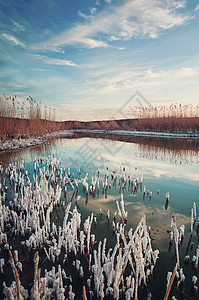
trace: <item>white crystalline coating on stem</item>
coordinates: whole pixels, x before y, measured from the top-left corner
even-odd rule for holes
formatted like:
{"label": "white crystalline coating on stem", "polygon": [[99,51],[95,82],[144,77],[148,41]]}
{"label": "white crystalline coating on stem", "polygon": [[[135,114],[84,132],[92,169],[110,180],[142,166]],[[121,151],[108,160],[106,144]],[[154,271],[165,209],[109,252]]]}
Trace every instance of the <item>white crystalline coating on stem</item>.
{"label": "white crystalline coating on stem", "polygon": [[183,268],[181,268],[179,272],[180,274],[180,282],[184,282],[185,278],[185,276],[183,272]]}
{"label": "white crystalline coating on stem", "polygon": [[195,263],[196,261],[196,256],[194,254],[192,258],[192,263]]}
{"label": "white crystalline coating on stem", "polygon": [[166,290],[167,290],[170,283],[171,275],[172,277],[172,272],[168,272],[167,275],[167,279]]}
{"label": "white crystalline coating on stem", "polygon": [[98,261],[98,264],[101,268],[101,250],[102,242],[100,241],[98,245],[98,253],[97,257]]}
{"label": "white crystalline coating on stem", "polygon": [[185,229],[185,225],[181,225],[179,229],[179,243],[181,243],[181,242],[184,237]]}
{"label": "white crystalline coating on stem", "polygon": [[173,242],[173,235],[174,237],[173,231],[171,231],[169,237],[170,241]]}
{"label": "white crystalline coating on stem", "polygon": [[121,219],[122,218],[122,214],[119,206],[119,202],[117,200],[116,202],[118,211],[118,215]]}
{"label": "white crystalline coating on stem", "polygon": [[79,275],[82,279],[84,276],[83,266],[80,266],[79,273]]}
{"label": "white crystalline coating on stem", "polygon": [[97,297],[101,297],[102,300],[104,296],[104,290],[103,292],[104,287],[104,283],[103,268],[101,266],[101,261],[99,264],[99,261],[97,257],[97,252],[98,251],[94,250],[94,265],[92,266],[92,270],[94,274],[94,281],[95,289],[97,296]]}
{"label": "white crystalline coating on stem", "polygon": [[102,250],[102,264],[105,262],[106,256],[105,250],[106,246],[107,239],[105,237],[104,240]]}
{"label": "white crystalline coating on stem", "polygon": [[134,291],[134,289],[130,288],[126,291],[125,296],[125,300],[129,300],[133,299]]}
{"label": "white crystalline coating on stem", "polygon": [[76,259],[75,264],[77,271],[81,270],[80,269],[81,262],[80,261]]}
{"label": "white crystalline coating on stem", "polygon": [[89,277],[87,280],[87,285],[89,289],[90,291],[91,289],[91,279]]}
{"label": "white crystalline coating on stem", "polygon": [[105,296],[112,296],[113,294],[113,288],[111,287],[107,287],[106,290],[105,294],[107,295]]}
{"label": "white crystalline coating on stem", "polygon": [[190,228],[192,234],[194,222],[193,211],[193,207],[191,210],[191,226],[190,224],[191,227]]}
{"label": "white crystalline coating on stem", "polygon": [[63,283],[62,274],[61,267],[59,264],[58,269],[58,273],[60,284],[60,288],[63,289]]}
{"label": "white crystalline coating on stem", "polygon": [[16,264],[17,269],[22,273],[23,270],[22,263],[18,261]]}
{"label": "white crystalline coating on stem", "polygon": [[0,268],[2,274],[3,272],[3,267],[5,264],[4,258],[1,258],[0,261]]}
{"label": "white crystalline coating on stem", "polygon": [[80,231],[80,249],[81,253],[84,253],[84,245],[85,235],[83,231]]}
{"label": "white crystalline coating on stem", "polygon": [[3,292],[6,297],[6,299],[13,300],[17,299],[14,297],[18,295],[15,295],[15,291],[13,291],[13,289],[12,284],[10,288],[7,287],[4,281],[3,283],[3,288],[4,286]]}
{"label": "white crystalline coating on stem", "polygon": [[71,203],[72,202],[70,202],[67,207],[65,211],[65,215],[63,223],[63,231],[65,231],[67,227],[67,223],[69,211],[70,211]]}
{"label": "white crystalline coating on stem", "polygon": [[196,251],[196,255],[195,258],[196,256],[195,261],[195,268],[198,268],[199,264],[199,245]]}
{"label": "white crystalline coating on stem", "polygon": [[14,258],[16,264],[18,261],[18,251],[16,249],[14,252]]}
{"label": "white crystalline coating on stem", "polygon": [[70,285],[69,288],[69,294],[68,292],[69,296],[69,300],[74,300],[75,298],[75,293],[72,292],[72,285]]}
{"label": "white crystalline coating on stem", "polygon": [[192,280],[193,284],[195,285],[198,279],[195,275],[193,275]]}
{"label": "white crystalline coating on stem", "polygon": [[122,216],[124,220],[126,220],[128,215],[128,212],[125,211],[124,205],[123,194],[121,194],[121,201],[120,201]]}
{"label": "white crystalline coating on stem", "polygon": [[[88,220],[87,225],[87,229],[86,227],[87,231],[87,250],[89,255],[90,247],[90,237],[91,227],[93,220],[93,213],[90,215],[92,216],[87,219]],[[85,225],[85,223],[83,224]],[[83,227],[85,228],[85,226]]]}
{"label": "white crystalline coating on stem", "polygon": [[[83,225],[84,231],[80,230],[81,222],[81,215],[75,206],[72,212],[70,201],[66,209],[62,227],[58,227],[51,221],[51,214],[58,203],[59,204],[62,190],[66,190],[66,185],[74,180],[77,188],[79,181],[75,180],[73,174],[71,179],[63,175],[59,160],[51,158],[50,162],[51,168],[40,167],[39,163],[34,178],[34,183],[32,186],[27,172],[25,176],[27,185],[24,182],[23,174],[12,172],[13,184],[16,189],[15,202],[12,209],[2,205],[0,200],[0,239],[1,243],[5,241],[4,230],[4,225],[6,220],[10,220],[14,223],[13,230],[16,234],[21,233],[22,235],[29,234],[29,239],[24,243],[30,251],[32,247],[38,248],[42,247],[46,255],[53,263],[58,261],[63,248],[65,252],[63,264],[71,251],[75,256],[81,254],[88,254],[89,262],[89,271],[93,272],[93,278],[88,285],[92,288],[93,281],[95,292],[94,297],[104,298],[105,286],[106,288],[106,295],[114,296],[115,299],[119,299],[120,293],[120,287],[124,282],[124,273],[126,268],[130,266],[130,274],[127,280],[126,297],[137,297],[138,289],[143,280],[146,285],[146,276],[152,274],[154,266],[158,257],[159,251],[152,251],[151,242],[147,229],[144,214],[142,217],[134,233],[131,228],[127,233],[124,225],[118,223],[115,225],[116,231],[116,243],[113,249],[107,249],[107,256],[106,253],[106,237],[102,243],[98,242],[98,250],[90,251],[90,241],[92,248],[96,242],[94,234],[91,234],[91,229],[93,218],[96,222],[96,217],[91,216],[86,219]],[[44,299],[52,295],[58,299],[64,299],[65,295],[65,289],[62,278],[67,279],[65,271],[59,266],[57,274],[54,267],[50,272],[45,271],[45,277],[39,279],[39,275],[35,278],[34,291],[31,296],[37,298],[38,296]],[[119,208],[119,215],[123,220],[128,218],[126,210],[125,212],[123,194],[121,194],[121,201],[117,204]],[[132,182],[131,178],[127,177],[124,170],[119,183],[121,188],[125,188],[128,181]],[[76,264],[80,276],[84,276],[84,271],[77,259]],[[91,190],[95,191],[98,178],[93,176]],[[71,285],[68,296],[71,300],[75,297]],[[104,182],[104,187],[108,188],[108,172]],[[87,190],[87,174],[83,182],[83,186]],[[140,179],[134,179],[134,183],[136,188],[140,182]],[[24,214],[14,212],[14,208],[24,211]],[[111,218],[109,209],[107,213],[107,219]],[[117,179],[116,173],[113,178]],[[99,213],[103,214],[101,208]],[[19,188],[19,183],[23,190]],[[79,195],[76,201],[79,201]]]}
{"label": "white crystalline coating on stem", "polygon": [[[174,240],[175,240],[176,254],[177,268],[180,268],[179,253],[179,232],[177,228],[176,219],[176,217],[174,213],[173,213],[171,221],[171,231],[173,232]],[[170,238],[171,240],[171,237]]]}
{"label": "white crystalline coating on stem", "polygon": [[113,230],[115,231],[116,226],[114,221],[112,222],[113,226]]}
{"label": "white crystalline coating on stem", "polygon": [[127,278],[126,276],[126,288],[128,289],[131,285],[132,276],[130,274]]}
{"label": "white crystalline coating on stem", "polygon": [[[17,299],[18,298],[17,285],[15,281],[14,280],[11,284],[11,286],[9,287],[6,286],[5,282],[3,282],[3,288],[4,286],[3,292],[6,297],[6,299],[13,300]],[[24,289],[24,288],[21,284],[20,286],[20,298],[21,300],[25,299],[24,300],[28,299],[28,291]]]}
{"label": "white crystalline coating on stem", "polygon": [[197,217],[196,204],[194,201],[193,208],[194,220],[196,223]]}

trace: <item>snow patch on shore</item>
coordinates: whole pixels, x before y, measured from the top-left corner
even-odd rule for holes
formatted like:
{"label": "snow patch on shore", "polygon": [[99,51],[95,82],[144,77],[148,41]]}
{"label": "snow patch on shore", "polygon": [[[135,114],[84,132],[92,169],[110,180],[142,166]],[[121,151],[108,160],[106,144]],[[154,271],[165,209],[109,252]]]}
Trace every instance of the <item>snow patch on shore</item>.
{"label": "snow patch on shore", "polygon": [[2,141],[0,141],[0,151],[8,151],[21,149],[34,146],[40,145],[44,143],[49,139],[63,137],[74,134],[72,132],[68,130],[63,130],[65,131],[58,131],[49,133],[42,137],[35,137],[19,139],[13,139]]}
{"label": "snow patch on shore", "polygon": [[0,143],[0,151],[4,151],[15,150],[29,147],[33,146],[40,145],[46,141],[46,139],[44,138],[26,138],[24,139],[17,139],[7,140]]}
{"label": "snow patch on shore", "polygon": [[77,130],[73,130],[74,133],[94,133],[109,134],[122,135],[141,136],[157,137],[172,138],[181,138],[186,139],[188,138],[199,139],[199,133],[175,133],[157,132],[139,131],[120,130],[91,130],[83,129],[79,129]]}
{"label": "snow patch on shore", "polygon": [[74,135],[78,133],[94,133],[107,134],[131,136],[139,136],[168,138],[187,139],[199,139],[199,133],[181,133],[183,134],[177,133],[154,132],[138,131],[115,130],[97,130],[81,129],[78,129],[74,130],[67,130],[57,131],[49,133],[42,137],[35,137],[19,139],[15,139],[3,141],[0,142],[0,151],[5,151],[16,150],[34,146],[43,144],[44,143],[49,139],[69,136]]}

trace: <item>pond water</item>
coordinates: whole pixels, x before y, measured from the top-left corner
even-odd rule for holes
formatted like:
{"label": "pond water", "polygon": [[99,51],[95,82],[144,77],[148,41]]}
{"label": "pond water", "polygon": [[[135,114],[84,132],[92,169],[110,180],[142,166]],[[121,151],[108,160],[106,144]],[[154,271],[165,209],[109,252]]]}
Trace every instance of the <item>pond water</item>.
{"label": "pond water", "polygon": [[[83,222],[93,211],[97,218],[97,225],[92,227],[92,231],[96,236],[97,241],[102,240],[107,236],[107,247],[112,247],[115,243],[115,237],[113,233],[112,219],[116,210],[117,212],[116,200],[120,201],[121,192],[124,196],[125,208],[128,212],[128,221],[126,227],[135,229],[143,213],[146,215],[147,225],[151,227],[152,249],[159,249],[160,253],[154,271],[153,277],[148,283],[148,289],[152,294],[152,299],[163,299],[166,289],[166,279],[168,271],[172,272],[176,264],[175,247],[174,243],[170,248],[168,231],[170,228],[172,213],[175,212],[178,229],[183,223],[185,227],[185,237],[179,249],[180,253],[180,265],[183,269],[186,278],[183,291],[175,289],[175,281],[170,296],[175,295],[177,299],[198,299],[198,295],[194,295],[191,290],[191,281],[194,274],[198,276],[199,272],[190,265],[184,265],[184,258],[186,254],[192,256],[196,254],[196,250],[198,246],[197,221],[194,228],[189,246],[190,232],[190,212],[195,201],[198,214],[199,212],[199,150],[198,145],[191,146],[186,140],[180,149],[178,141],[172,140],[172,142],[163,139],[159,142],[148,143],[141,141],[126,141],[97,138],[93,137],[86,137],[54,140],[45,145],[13,152],[0,153],[0,162],[4,167],[10,163],[19,161],[23,159],[31,175],[33,171],[33,161],[42,157],[44,161],[50,154],[61,160],[62,168],[70,169],[70,173],[77,177],[79,167],[83,179],[88,172],[88,180],[89,186],[99,171],[100,181],[100,191],[95,196],[91,195],[85,196],[82,190],[82,186],[80,183],[78,195],[82,196],[78,203],[78,209],[81,213]],[[130,176],[139,179],[143,177],[142,187],[136,191],[132,191],[127,187],[121,190],[118,184],[114,188],[111,179],[112,170],[118,175]],[[72,207],[76,205],[72,189],[68,188],[66,200],[63,194],[61,200],[68,203],[72,200]],[[63,210],[57,218],[57,209],[52,214],[52,220],[60,226],[63,220]],[[106,192],[102,191],[105,174],[107,174],[109,187]],[[166,208],[166,192],[170,193],[170,200]],[[107,222],[106,213],[110,210],[110,223]],[[144,185],[146,189],[146,194],[143,198]],[[151,194],[151,199],[147,194],[148,189]],[[101,216],[100,209],[104,212]]]}

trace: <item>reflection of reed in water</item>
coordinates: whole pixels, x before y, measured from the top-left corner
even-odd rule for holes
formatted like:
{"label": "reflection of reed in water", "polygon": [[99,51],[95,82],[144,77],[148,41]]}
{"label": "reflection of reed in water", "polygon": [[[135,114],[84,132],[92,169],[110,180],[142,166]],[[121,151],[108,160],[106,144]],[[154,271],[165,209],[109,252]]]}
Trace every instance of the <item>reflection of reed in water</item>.
{"label": "reflection of reed in water", "polygon": [[[199,163],[199,139],[167,138],[152,137],[136,136],[127,135],[96,133],[87,132],[81,133],[80,132],[75,134],[75,139],[88,137],[96,139],[110,140],[118,142],[122,142],[131,143],[136,145],[138,152],[134,154],[139,157],[143,157],[151,159],[156,159],[164,161],[170,161],[176,164],[192,164]],[[68,139],[74,138],[74,136],[69,136]]]}
{"label": "reflection of reed in water", "polygon": [[29,156],[32,161],[35,159],[35,156],[39,156],[40,157],[45,156],[45,157],[50,155],[52,152],[52,148],[54,153],[58,151],[60,144],[61,146],[62,140],[60,139],[51,139],[53,140],[49,140],[41,146],[41,145],[36,146],[22,149],[14,151],[9,151],[1,152],[0,155],[0,164],[4,167],[11,163],[11,164],[17,161],[24,160],[26,160]]}
{"label": "reflection of reed in water", "polygon": [[153,146],[149,145],[137,144],[137,150],[139,150],[135,152],[136,157],[141,157],[153,160],[153,159],[158,160],[165,161],[169,161],[174,164],[198,164],[199,162],[199,150],[180,149],[176,150],[177,149],[171,149],[160,147]]}

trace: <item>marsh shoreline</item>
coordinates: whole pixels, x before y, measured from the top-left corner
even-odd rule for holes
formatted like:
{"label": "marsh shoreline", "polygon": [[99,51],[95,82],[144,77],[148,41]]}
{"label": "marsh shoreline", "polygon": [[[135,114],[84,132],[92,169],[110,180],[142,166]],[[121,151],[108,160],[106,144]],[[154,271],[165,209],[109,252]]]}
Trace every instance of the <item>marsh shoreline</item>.
{"label": "marsh shoreline", "polygon": [[77,129],[72,130],[65,130],[55,131],[42,136],[34,137],[29,137],[9,139],[5,139],[0,142],[0,152],[5,151],[9,151],[22,149],[36,146],[41,145],[45,143],[50,139],[63,138],[86,138],[86,137],[107,139],[123,141],[124,140],[127,142],[138,142],[139,144],[139,140],[144,138],[151,143],[152,139],[156,142],[158,142],[154,140],[162,140],[163,142],[168,141],[178,140],[178,142],[182,143],[188,141],[195,142],[199,147],[199,133],[186,133],[188,134],[182,133],[183,134],[177,133],[155,132],[142,131],[112,130],[99,130]]}

